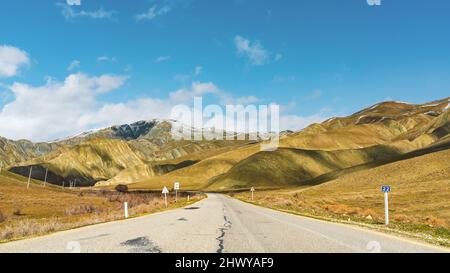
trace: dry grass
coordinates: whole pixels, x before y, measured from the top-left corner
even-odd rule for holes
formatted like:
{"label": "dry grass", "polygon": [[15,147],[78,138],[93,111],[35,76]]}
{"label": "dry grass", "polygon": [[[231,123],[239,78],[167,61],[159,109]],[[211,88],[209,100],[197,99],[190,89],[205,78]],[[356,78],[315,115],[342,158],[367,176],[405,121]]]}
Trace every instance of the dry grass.
{"label": "dry grass", "polygon": [[257,143],[253,145],[249,145],[242,147],[233,147],[233,150],[221,153],[203,160],[198,163],[191,166],[173,171],[164,175],[149,178],[138,181],[135,183],[128,185],[130,189],[155,189],[160,190],[165,186],[172,187],[173,181],[179,181],[184,189],[195,190],[204,188],[209,179],[227,172],[236,164],[242,160],[260,151],[260,147]]}
{"label": "dry grass", "polygon": [[[288,210],[308,215],[354,221],[377,225],[384,225],[384,207],[383,194],[380,189],[381,185],[388,184],[392,186],[392,191],[389,195],[390,212],[392,227],[413,233],[431,235],[450,244],[450,190],[450,149],[388,164],[374,168],[346,174],[329,182],[315,186],[268,191],[255,191],[255,200],[257,204],[283,210]],[[233,195],[239,199],[250,200],[250,192],[246,192]]]}
{"label": "dry grass", "polygon": [[1,223],[5,221],[6,221],[6,217],[0,210],[0,223]]}
{"label": "dry grass", "polygon": [[90,214],[96,212],[100,212],[102,211],[98,210],[91,205],[78,205],[74,206],[65,210],[65,215],[69,216],[78,215]]}
{"label": "dry grass", "polygon": [[[26,183],[22,177],[7,173],[3,173],[0,177],[0,242],[25,238],[88,225],[122,219],[124,218],[123,203],[128,201],[130,218],[166,209],[160,193],[121,193],[113,191],[71,190],[64,190],[51,186],[44,187],[35,181],[27,191]],[[181,207],[200,200],[204,196],[192,194],[189,204],[184,195],[180,192],[178,204],[174,202],[174,197],[169,196],[169,208]]]}

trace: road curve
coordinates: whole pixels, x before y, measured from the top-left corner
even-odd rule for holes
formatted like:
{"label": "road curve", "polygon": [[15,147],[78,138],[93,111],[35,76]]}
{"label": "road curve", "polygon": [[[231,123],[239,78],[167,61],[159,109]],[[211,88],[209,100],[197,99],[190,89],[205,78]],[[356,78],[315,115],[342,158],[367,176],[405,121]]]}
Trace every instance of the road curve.
{"label": "road curve", "polygon": [[346,252],[445,252],[445,249],[432,246],[350,226],[301,217],[251,205],[219,194],[209,194],[208,198],[188,207],[127,220],[102,224],[56,233],[48,236],[2,244],[0,244],[0,253],[10,252],[41,253],[79,252],[86,253],[110,252],[121,253],[155,253],[159,252],[174,253],[205,253],[286,252],[293,253]]}

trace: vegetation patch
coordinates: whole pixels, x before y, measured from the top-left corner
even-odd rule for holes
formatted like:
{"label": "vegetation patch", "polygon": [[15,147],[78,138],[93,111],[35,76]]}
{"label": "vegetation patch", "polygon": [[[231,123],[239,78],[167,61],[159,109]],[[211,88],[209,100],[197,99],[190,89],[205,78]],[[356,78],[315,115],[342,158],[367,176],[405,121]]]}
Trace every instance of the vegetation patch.
{"label": "vegetation patch", "polygon": [[[163,197],[160,192],[118,192],[113,190],[65,189],[50,185],[45,186],[33,180],[28,190],[26,179],[14,174],[3,172],[0,176],[0,242],[4,242],[48,234],[53,232],[71,229],[88,225],[124,219],[123,202],[129,202],[129,217],[135,217],[166,210]],[[174,195],[168,195],[169,209],[187,206],[196,202],[205,197],[203,194],[179,192],[177,203]],[[186,200],[188,195],[190,200]]]}

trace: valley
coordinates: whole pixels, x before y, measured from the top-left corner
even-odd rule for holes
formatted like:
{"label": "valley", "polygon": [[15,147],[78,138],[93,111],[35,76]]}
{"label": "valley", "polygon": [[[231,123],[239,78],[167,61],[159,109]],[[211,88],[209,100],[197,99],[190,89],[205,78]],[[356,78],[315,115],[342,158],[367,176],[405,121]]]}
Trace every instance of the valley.
{"label": "valley", "polygon": [[[174,120],[141,121],[83,133],[75,136],[46,143],[34,143],[27,141],[0,140],[0,165],[2,169],[0,180],[0,210],[5,220],[0,225],[4,239],[25,237],[31,234],[6,235],[19,220],[29,218],[16,215],[14,211],[19,210],[35,221],[54,219],[64,228],[50,228],[37,234],[93,223],[91,219],[101,222],[120,218],[120,202],[108,202],[117,185],[127,185],[131,195],[141,191],[155,191],[157,195],[144,201],[142,207],[131,214],[154,212],[163,209],[159,192],[165,186],[171,190],[175,181],[181,182],[182,191],[215,192],[227,193],[236,198],[250,202],[250,187],[256,188],[254,204],[310,216],[382,226],[383,208],[380,187],[385,184],[392,185],[392,229],[433,237],[433,243],[449,246],[450,210],[448,202],[450,195],[450,98],[421,104],[411,104],[399,102],[382,102],[345,117],[336,117],[317,124],[312,124],[299,132],[286,132],[281,135],[279,148],[274,151],[260,151],[264,141],[234,140],[175,140],[170,136]],[[93,206],[75,217],[65,217],[69,206]],[[25,186],[30,171],[33,182],[29,191]],[[105,220],[98,215],[114,215]],[[44,180],[49,184],[47,188],[41,187]],[[74,189],[67,189],[67,185],[75,185]],[[177,203],[170,206],[180,206],[186,203]],[[38,212],[27,210],[34,207]]]}

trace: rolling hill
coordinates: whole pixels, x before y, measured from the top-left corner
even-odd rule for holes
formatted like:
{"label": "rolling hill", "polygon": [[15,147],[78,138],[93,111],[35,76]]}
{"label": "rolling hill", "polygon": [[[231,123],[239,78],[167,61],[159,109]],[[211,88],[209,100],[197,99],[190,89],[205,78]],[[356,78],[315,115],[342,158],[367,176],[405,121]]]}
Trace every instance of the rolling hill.
{"label": "rolling hill", "polygon": [[[109,189],[118,184],[127,184],[130,190],[160,190],[164,186],[171,188],[175,181],[181,182],[181,190],[231,192],[237,198],[249,200],[249,188],[256,187],[256,204],[313,216],[377,224],[382,223],[383,207],[379,187],[383,184],[392,185],[392,222],[394,228],[438,238],[440,244],[449,245],[450,209],[448,205],[450,165],[450,98],[423,104],[410,104],[398,102],[384,102],[372,106],[346,117],[336,117],[318,124],[313,124],[298,132],[287,132],[280,137],[280,147],[274,151],[261,151],[262,141],[197,141],[175,140],[171,138],[172,121],[143,121],[128,125],[114,126],[47,143],[33,143],[25,140],[15,141],[0,139],[0,166],[4,167],[0,178],[0,187],[11,196],[16,189],[20,195],[10,199],[17,203],[8,204],[7,214],[14,214],[12,208],[21,202],[30,202],[29,192],[24,189],[25,181],[32,166],[32,187],[52,199],[57,195],[72,200],[78,200],[76,196],[54,186],[44,190],[38,180],[43,180],[47,172],[47,182],[58,185],[76,181],[76,186],[94,186]],[[94,194],[92,202],[100,200]],[[0,200],[5,193],[0,192]]]}
{"label": "rolling hill", "polygon": [[[68,138],[54,141],[47,144],[49,148],[40,153],[27,153],[27,150],[19,149],[17,143],[26,143],[35,150],[44,145],[23,141],[19,142],[7,141],[15,144],[10,151],[5,151],[5,155],[9,155],[9,164],[5,164],[13,172],[27,177],[31,171],[31,177],[35,179],[44,180],[47,174],[47,181],[51,183],[61,185],[75,182],[78,186],[92,186],[97,183],[101,186],[132,183],[139,179],[162,175],[168,172],[191,165],[209,156],[218,154],[230,147],[238,147],[248,144],[250,141],[229,141],[223,140],[203,141],[173,140],[171,136],[172,121],[158,120],[142,121],[127,125],[113,126],[109,128],[87,132]],[[21,156],[16,158],[16,153]]]}
{"label": "rolling hill", "polygon": [[[448,201],[450,197],[450,141],[403,155],[395,160],[367,164],[321,176],[311,185],[264,191],[257,190],[255,194],[255,202],[260,205],[302,214],[335,219],[340,219],[346,222],[355,221],[384,226],[384,211],[383,194],[380,189],[381,185],[390,185],[392,189],[389,195],[389,206],[391,222],[390,227],[403,231],[425,240],[444,245],[450,246],[450,205]],[[234,196],[244,200],[249,200],[250,193],[246,191]]]}
{"label": "rolling hill", "polygon": [[382,102],[362,110],[349,116],[332,118],[320,124],[313,124],[301,131],[283,134],[280,140],[280,148],[272,153],[259,150],[261,142],[243,141],[200,141],[172,140],[171,129],[174,121],[162,120],[143,121],[86,132],[78,135],[48,143],[35,144],[27,141],[15,141],[3,140],[2,165],[14,172],[27,177],[32,166],[32,178],[43,180],[47,171],[48,182],[59,184],[75,181],[81,186],[93,186],[108,187],[119,184],[129,184],[132,189],[158,189],[164,185],[170,185],[175,181],[181,181],[185,189],[216,190],[244,189],[254,186],[269,188],[292,187],[309,184],[319,177],[369,163],[393,160],[404,154],[445,141],[449,136],[449,112],[450,98],[423,104],[410,104],[399,102]]}
{"label": "rolling hill", "polygon": [[227,172],[210,179],[205,186],[207,190],[245,189],[254,186],[265,188],[277,188],[289,186],[299,186],[307,184],[314,178],[331,172],[369,163],[383,161],[396,158],[403,154],[432,145],[448,137],[449,129],[449,98],[440,101],[419,105],[391,102],[381,103],[344,118],[335,118],[320,124],[312,125],[304,130],[281,140],[281,148],[274,152],[257,152],[234,166]]}

